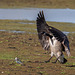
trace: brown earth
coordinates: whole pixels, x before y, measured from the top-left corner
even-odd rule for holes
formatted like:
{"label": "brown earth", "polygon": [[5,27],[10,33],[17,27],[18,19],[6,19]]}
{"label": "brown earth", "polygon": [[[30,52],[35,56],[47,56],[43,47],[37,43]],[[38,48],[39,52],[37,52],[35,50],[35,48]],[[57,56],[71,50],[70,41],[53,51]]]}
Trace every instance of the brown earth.
{"label": "brown earth", "polygon": [[0,0],[0,8],[23,8],[28,7],[41,8],[68,8],[75,9],[75,0]]}
{"label": "brown earth", "polygon": [[[75,36],[74,36],[75,34],[69,34],[68,37],[70,42],[71,54],[72,56],[68,58],[66,54],[64,52],[66,59],[67,57],[68,61],[66,64],[61,64],[58,62],[55,64],[51,62],[54,61],[55,59],[55,57],[51,60],[52,61],[48,63],[44,63],[44,61],[48,60],[50,56],[49,53],[49,52],[44,51],[41,46],[38,40],[37,34],[21,33],[16,33],[4,32],[0,32],[0,75],[75,75]],[[24,65],[19,64],[14,61],[14,58],[16,57],[20,58],[20,59],[23,63]]]}

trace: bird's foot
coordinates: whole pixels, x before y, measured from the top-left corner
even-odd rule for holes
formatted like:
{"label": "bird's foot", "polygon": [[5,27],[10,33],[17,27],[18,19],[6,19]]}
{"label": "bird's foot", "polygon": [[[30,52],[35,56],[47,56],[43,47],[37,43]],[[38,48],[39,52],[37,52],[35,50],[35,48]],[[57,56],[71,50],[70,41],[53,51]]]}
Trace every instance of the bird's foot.
{"label": "bird's foot", "polygon": [[55,63],[57,62],[53,62],[51,63]]}
{"label": "bird's foot", "polygon": [[49,60],[47,61],[44,62],[46,63],[51,62]]}

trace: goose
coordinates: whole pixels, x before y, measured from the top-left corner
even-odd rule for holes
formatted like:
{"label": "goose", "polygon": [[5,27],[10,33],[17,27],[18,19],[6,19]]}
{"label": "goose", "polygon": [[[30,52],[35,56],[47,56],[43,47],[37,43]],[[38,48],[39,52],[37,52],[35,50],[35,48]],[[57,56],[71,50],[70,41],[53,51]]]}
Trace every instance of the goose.
{"label": "goose", "polygon": [[51,54],[51,57],[49,58],[50,59],[44,62],[50,62],[50,61],[54,55],[56,58],[56,60],[52,63],[56,63],[58,61],[63,64],[67,62],[67,60],[64,56],[63,52],[66,52],[67,55],[70,56],[70,52],[69,41],[66,35],[61,31],[47,24],[44,16],[44,12],[42,11],[41,10],[38,14],[36,21],[38,36],[39,40],[44,50],[50,50]]}

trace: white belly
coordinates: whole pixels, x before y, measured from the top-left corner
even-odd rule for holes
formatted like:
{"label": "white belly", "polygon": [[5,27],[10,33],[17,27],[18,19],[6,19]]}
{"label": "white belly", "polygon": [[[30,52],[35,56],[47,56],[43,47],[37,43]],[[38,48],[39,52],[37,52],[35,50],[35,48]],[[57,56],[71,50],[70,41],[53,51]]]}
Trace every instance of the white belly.
{"label": "white belly", "polygon": [[53,52],[55,54],[59,51],[61,51],[62,47],[60,41],[59,41],[54,37],[52,38],[53,42],[53,44],[50,38],[49,40],[51,52]]}

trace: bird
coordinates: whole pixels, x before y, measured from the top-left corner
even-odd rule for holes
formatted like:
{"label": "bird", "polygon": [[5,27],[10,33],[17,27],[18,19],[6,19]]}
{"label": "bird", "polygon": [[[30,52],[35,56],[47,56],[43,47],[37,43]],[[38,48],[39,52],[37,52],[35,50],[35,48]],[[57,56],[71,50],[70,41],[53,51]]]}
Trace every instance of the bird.
{"label": "bird", "polygon": [[53,26],[48,25],[45,19],[43,9],[41,12],[40,10],[37,16],[36,23],[38,35],[39,40],[44,50],[50,50],[51,54],[51,57],[49,58],[50,59],[44,62],[50,62],[50,61],[54,55],[56,58],[56,60],[52,63],[56,63],[58,61],[62,64],[66,63],[67,61],[67,60],[64,56],[63,52],[67,52],[65,53],[69,56],[71,56],[69,44],[69,41],[66,35],[61,31],[56,28],[52,27]]}
{"label": "bird", "polygon": [[16,63],[21,64],[23,64],[19,58],[15,57],[15,59]]}

